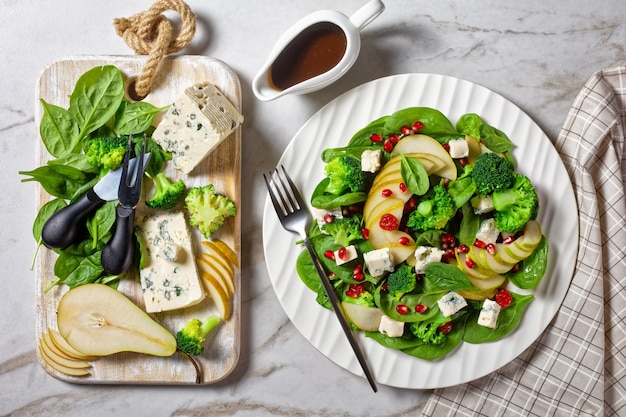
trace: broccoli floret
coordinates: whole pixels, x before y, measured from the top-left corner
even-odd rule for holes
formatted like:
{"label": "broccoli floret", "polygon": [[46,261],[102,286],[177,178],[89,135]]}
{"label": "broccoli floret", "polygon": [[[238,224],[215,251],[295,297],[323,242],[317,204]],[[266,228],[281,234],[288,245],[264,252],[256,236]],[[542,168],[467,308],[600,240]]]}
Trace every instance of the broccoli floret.
{"label": "broccoli floret", "polygon": [[207,239],[221,228],[226,218],[232,216],[236,215],[237,209],[234,203],[229,197],[216,193],[213,184],[194,187],[190,189],[185,197],[185,207],[190,213],[189,224],[197,228]]}
{"label": "broccoli floret", "polygon": [[330,223],[324,223],[321,229],[332,236],[335,240],[335,244],[345,247],[350,245],[355,240],[363,239],[362,229],[364,228],[363,216],[356,214],[351,216],[340,218],[336,218]]}
{"label": "broccoli floret", "polygon": [[387,290],[389,294],[399,299],[403,295],[414,290],[416,286],[416,275],[408,264],[402,264],[393,272],[387,277]]}
{"label": "broccoli floret", "polygon": [[[355,291],[355,294],[349,295],[348,296],[345,292],[342,298],[343,302],[360,305],[368,307],[376,307],[375,301],[372,293],[366,290],[361,291]],[[354,291],[349,289],[348,291]]]}
{"label": "broccoli floret", "polygon": [[514,182],[514,167],[512,163],[504,158],[492,152],[488,152],[481,155],[476,159],[474,167],[471,173],[472,179],[476,185],[476,192],[479,194],[489,194],[497,190],[506,189],[512,187]]}
{"label": "broccoli floret", "polygon": [[129,138],[120,136],[121,137],[100,137],[89,140],[85,145],[84,151],[87,158],[87,163],[92,166],[99,168],[101,173],[105,173],[109,171],[117,169],[122,164],[126,151]]}
{"label": "broccoli floret", "polygon": [[186,187],[186,183],[181,179],[173,183],[167,178],[163,172],[160,172],[152,178],[155,186],[155,192],[151,198],[146,203],[147,206],[154,209],[163,210],[168,210],[174,207],[180,201],[184,194]]}
{"label": "broccoli floret", "polygon": [[204,352],[203,344],[207,335],[219,324],[221,320],[219,316],[211,315],[204,321],[197,319],[192,319],[180,330],[177,332],[177,349],[191,356],[200,355]]}
{"label": "broccoli floret", "polygon": [[326,176],[330,179],[325,191],[334,195],[340,195],[348,191],[355,193],[364,192],[366,188],[364,173],[362,171],[361,164],[358,159],[348,156],[339,156],[326,164],[325,169]]}
{"label": "broccoli floret", "polygon": [[446,318],[445,321],[436,320],[432,321],[429,320],[416,322],[411,323],[409,327],[414,336],[421,340],[424,344],[433,345],[445,343],[446,335],[439,330],[440,326],[448,322],[450,318]]}
{"label": "broccoli floret", "polygon": [[515,178],[514,185],[510,188],[494,192],[492,196],[493,204],[496,211],[494,214],[495,225],[500,231],[512,233],[522,230],[528,221],[536,218],[539,206],[538,197],[532,184],[528,177],[520,174],[515,174]]}
{"label": "broccoli floret", "polygon": [[455,203],[453,199],[442,185],[437,185],[433,187],[432,192],[427,198],[420,201],[417,206],[416,210],[410,213],[409,217],[406,224],[410,229],[417,233],[428,230],[443,229],[451,218],[455,215],[456,211]]}

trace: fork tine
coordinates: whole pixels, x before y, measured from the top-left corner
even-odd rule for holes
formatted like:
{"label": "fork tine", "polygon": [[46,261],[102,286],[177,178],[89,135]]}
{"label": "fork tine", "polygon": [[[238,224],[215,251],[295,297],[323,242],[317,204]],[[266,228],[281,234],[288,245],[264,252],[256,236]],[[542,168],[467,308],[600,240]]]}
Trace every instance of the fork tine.
{"label": "fork tine", "polygon": [[272,172],[267,173],[263,175],[268,191],[269,195],[274,207],[277,214],[281,220],[286,216],[286,214],[283,208],[278,200],[274,191],[274,187],[272,185],[274,182],[272,178]]}
{"label": "fork tine", "polygon": [[[306,207],[301,195],[290,176],[288,174],[283,165],[279,166],[282,169],[284,177],[285,177],[288,183],[289,187],[284,187],[292,193],[287,193],[290,201],[295,209],[302,209]],[[295,203],[292,198],[292,194],[295,199]],[[284,181],[282,186],[285,186]],[[282,183],[282,178],[281,181]]]}

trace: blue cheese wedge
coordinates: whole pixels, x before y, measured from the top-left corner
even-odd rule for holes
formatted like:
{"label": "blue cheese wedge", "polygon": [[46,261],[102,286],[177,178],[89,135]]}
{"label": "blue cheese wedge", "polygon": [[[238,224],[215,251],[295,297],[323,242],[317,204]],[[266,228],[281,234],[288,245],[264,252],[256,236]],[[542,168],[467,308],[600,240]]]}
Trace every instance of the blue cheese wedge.
{"label": "blue cheese wedge", "polygon": [[372,277],[379,278],[388,272],[394,272],[395,269],[389,248],[385,247],[364,253],[363,256],[368,272]]}
{"label": "blue cheese wedge", "polygon": [[206,82],[188,87],[181,96],[177,98],[168,110],[152,135],[153,139],[167,151],[172,152],[172,161],[176,169],[188,174],[202,161],[243,122],[243,117],[229,100],[213,84]]}
{"label": "blue cheese wedge", "polygon": [[180,309],[197,304],[205,298],[205,294],[194,259],[191,238],[184,213],[179,211],[156,214],[138,218],[137,224],[145,251],[144,265],[140,272],[140,279],[146,311],[150,313]]}
{"label": "blue cheese wedge", "polygon": [[404,332],[404,323],[395,320],[391,318],[386,315],[382,315],[378,331],[381,333],[386,335],[390,337],[401,337]]}

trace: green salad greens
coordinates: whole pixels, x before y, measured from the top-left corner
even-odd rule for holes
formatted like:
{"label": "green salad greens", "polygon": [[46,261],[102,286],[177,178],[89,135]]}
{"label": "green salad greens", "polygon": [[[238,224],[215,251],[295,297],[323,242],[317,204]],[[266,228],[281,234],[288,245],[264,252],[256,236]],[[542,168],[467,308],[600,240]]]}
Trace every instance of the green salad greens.
{"label": "green salad greens", "polygon": [[[538,285],[545,272],[548,259],[548,243],[537,220],[539,200],[531,179],[517,172],[510,150],[514,145],[505,133],[487,124],[478,114],[464,114],[454,124],[437,109],[412,106],[375,120],[354,134],[345,147],[325,149],[320,156],[325,164],[324,177],[315,188],[310,200],[317,214],[309,232],[311,242],[342,303],[344,312],[354,327],[382,345],[425,360],[441,358],[456,349],[460,343],[484,343],[499,340],[516,329],[534,296],[528,292]],[[301,281],[317,295],[316,301],[325,308],[332,308],[308,252],[304,249],[297,258],[296,268]]]}

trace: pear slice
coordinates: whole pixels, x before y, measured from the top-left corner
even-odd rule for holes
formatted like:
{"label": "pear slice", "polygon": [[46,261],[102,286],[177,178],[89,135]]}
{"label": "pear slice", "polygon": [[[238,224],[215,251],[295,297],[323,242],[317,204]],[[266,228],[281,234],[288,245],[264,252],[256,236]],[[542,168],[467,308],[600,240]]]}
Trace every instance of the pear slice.
{"label": "pear slice", "polygon": [[365,331],[374,331],[378,330],[383,313],[380,309],[346,302],[342,302],[342,307],[347,319],[355,325],[359,329]]}
{"label": "pear slice", "polygon": [[39,347],[43,356],[60,365],[66,368],[79,369],[85,369],[91,366],[87,361],[77,360],[72,359],[66,357],[54,350],[54,349],[49,343],[49,339],[46,338],[44,333],[40,339],[39,343]]}
{"label": "pear slice", "polygon": [[226,290],[218,280],[218,279],[206,271],[202,271],[201,276],[205,284],[205,286],[220,315],[223,320],[229,320],[231,313],[231,299]]}
{"label": "pear slice", "polygon": [[65,355],[75,359],[88,361],[97,359],[97,356],[92,356],[86,355],[78,351],[68,344],[66,340],[62,337],[58,331],[53,329],[48,329],[48,334],[52,343],[61,351],[65,353]]}
{"label": "pear slice", "polygon": [[229,295],[233,295],[235,293],[234,272],[231,265],[227,266],[220,258],[208,253],[203,253],[199,260],[200,262],[200,267],[213,273],[225,286]]}
{"label": "pear slice", "polygon": [[235,251],[227,244],[223,240],[215,239],[211,241],[216,248],[220,252],[225,255],[235,268],[239,268],[239,260],[237,255]]}
{"label": "pear slice", "polygon": [[87,284],[71,289],[62,296],[58,306],[57,323],[60,334],[73,348],[86,355],[103,356],[121,352],[136,352],[159,356],[171,356],[176,350],[176,340],[172,333],[167,330],[120,292],[103,284]]}
{"label": "pear slice", "polygon": [[38,348],[41,357],[45,363],[53,369],[61,373],[66,375],[79,377],[88,376],[91,374],[89,371],[90,366],[82,368],[76,368],[68,367],[58,363],[51,358],[44,349],[40,340]]}
{"label": "pear slice", "polygon": [[[204,240],[206,241],[202,241],[202,245],[206,247],[213,255],[220,259],[224,266],[228,268],[230,272],[230,274],[234,275],[234,270],[235,264],[229,255],[219,246],[215,242],[208,240]],[[234,261],[237,261],[236,256]]]}

